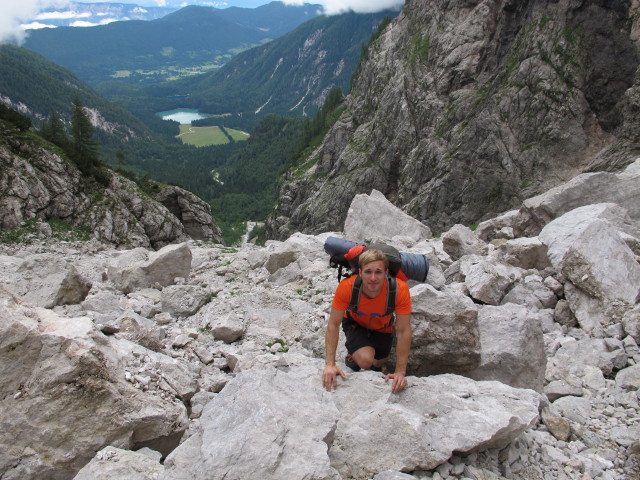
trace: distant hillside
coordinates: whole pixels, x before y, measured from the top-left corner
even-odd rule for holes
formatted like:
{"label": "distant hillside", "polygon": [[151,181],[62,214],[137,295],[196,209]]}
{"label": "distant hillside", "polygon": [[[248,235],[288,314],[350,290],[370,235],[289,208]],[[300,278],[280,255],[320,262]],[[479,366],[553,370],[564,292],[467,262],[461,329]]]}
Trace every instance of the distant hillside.
{"label": "distant hillside", "polygon": [[[291,32],[263,46],[254,48],[239,54],[218,71],[146,88],[144,95],[126,105],[134,110],[146,107],[142,105],[134,106],[142,97],[146,98],[146,105],[153,104],[157,106],[198,108],[203,112],[214,114],[232,113],[241,117],[247,124],[256,123],[259,117],[271,113],[289,116],[312,116],[323,103],[329,90],[338,86],[344,93],[349,92],[351,77],[357,66],[363,49],[383,19],[397,15],[393,10],[371,14],[361,14],[349,13],[332,16],[320,16],[306,22]],[[125,91],[101,90],[109,98],[127,96]],[[141,92],[135,92],[133,96],[139,96]]]}
{"label": "distant hillside", "polygon": [[[77,95],[90,114],[90,121],[95,127],[94,138],[99,144],[98,159],[116,168],[126,169],[125,175],[136,180],[142,185],[148,184],[148,177],[162,182],[181,186],[197,195],[215,208],[212,214],[224,230],[225,239],[236,241],[246,231],[245,220],[264,220],[274,200],[275,178],[285,170],[287,162],[297,147],[303,124],[301,119],[283,119],[273,115],[263,118],[247,142],[233,142],[221,146],[196,147],[185,145],[174,137],[178,132],[178,124],[152,116],[156,123],[147,128],[129,112],[101,97],[69,71],[26,49],[4,44],[0,49],[0,102],[19,110],[33,121],[35,129],[41,129],[52,111],[57,112],[69,136],[72,101]],[[145,117],[145,122],[153,121]]]}
{"label": "distant hillside", "polygon": [[114,77],[134,82],[159,80],[220,67],[238,52],[268,41],[279,36],[319,13],[318,5],[287,6],[279,1],[254,9],[231,8],[223,10],[210,7],[189,6],[156,20],[116,22],[105,25],[85,28],[63,27],[30,31],[24,46],[73,71],[92,86]]}
{"label": "distant hillside", "polygon": [[174,138],[178,133],[177,123],[163,121],[158,117],[152,116],[143,123],[128,111],[102,97],[70,71],[27,49],[6,44],[0,46],[0,101],[33,119],[35,128],[40,128],[54,111],[68,128],[70,123],[73,99],[77,96],[91,114],[91,121],[95,128],[94,139],[100,143],[100,159],[112,165],[119,165],[123,153],[127,164],[141,174],[145,172],[169,172],[162,177],[165,181],[180,182],[180,176],[176,173],[175,158],[179,157],[185,162],[209,156],[195,148],[188,148]]}
{"label": "distant hillside", "polygon": [[143,124],[127,111],[103,98],[70,71],[53,63],[41,56],[24,48],[5,44],[0,46],[0,99],[37,121],[44,121],[54,111],[64,120],[70,119],[73,99],[77,96],[86,107],[95,111],[99,130],[105,135],[117,138],[148,136],[150,132]]}

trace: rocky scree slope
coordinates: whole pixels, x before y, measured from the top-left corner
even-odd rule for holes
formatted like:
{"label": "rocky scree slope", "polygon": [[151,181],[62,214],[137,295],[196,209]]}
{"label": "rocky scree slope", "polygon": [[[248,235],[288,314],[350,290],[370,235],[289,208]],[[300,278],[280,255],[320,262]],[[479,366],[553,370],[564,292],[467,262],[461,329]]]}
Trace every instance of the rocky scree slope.
{"label": "rocky scree slope", "polygon": [[22,226],[28,221],[36,221],[40,234],[51,235],[51,230],[45,222],[51,219],[60,219],[73,226],[86,229],[99,241],[119,246],[138,246],[158,248],[171,243],[184,241],[189,238],[221,242],[222,238],[220,230],[212,219],[210,206],[190,192],[177,187],[165,187],[155,195],[155,199],[141,191],[135,183],[109,170],[110,181],[106,188],[99,184],[93,179],[82,175],[76,166],[48,146],[38,145],[35,140],[31,141],[4,122],[0,122],[0,229],[6,230]]}
{"label": "rocky scree slope", "polygon": [[[632,480],[640,475],[640,214],[636,197],[640,184],[639,158],[621,173],[586,173],[478,226],[476,232],[458,224],[436,239],[422,223],[402,213],[379,190],[355,196],[342,231],[311,236],[299,233],[261,248],[247,243],[238,249],[192,242],[170,245],[154,252],[142,247],[122,251],[98,242],[72,243],[39,242],[0,246],[0,476],[4,479],[231,479],[373,479],[377,480],[534,479]],[[411,285],[413,334],[407,390],[395,396],[379,372],[350,372],[334,393],[321,389],[325,327],[336,278],[322,247],[328,235],[360,241],[374,236],[410,253],[427,255],[431,266],[426,283]],[[345,357],[342,338],[337,360]]]}
{"label": "rocky scree slope", "polygon": [[473,224],[520,204],[524,199],[557,185],[584,171],[619,170],[634,160],[638,145],[640,95],[637,70],[639,62],[639,12],[637,2],[510,0],[439,1],[407,0],[400,14],[371,46],[346,101],[346,110],[326,136],[322,144],[287,175],[267,230],[270,238],[284,239],[293,232],[317,233],[340,229],[354,194],[379,190],[397,206],[439,233],[456,223]]}

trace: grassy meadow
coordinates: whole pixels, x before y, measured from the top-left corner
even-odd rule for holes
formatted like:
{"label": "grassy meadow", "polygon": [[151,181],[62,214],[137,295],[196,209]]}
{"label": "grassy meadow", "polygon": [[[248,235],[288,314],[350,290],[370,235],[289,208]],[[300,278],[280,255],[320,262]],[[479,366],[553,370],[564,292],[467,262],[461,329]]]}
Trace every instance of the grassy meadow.
{"label": "grassy meadow", "polygon": [[[189,144],[198,147],[202,146],[219,145],[229,143],[229,138],[225,134],[220,127],[216,126],[198,127],[191,126],[190,124],[180,124],[180,132],[179,136],[183,143]],[[242,141],[248,139],[249,135],[247,133],[228,128],[224,128],[234,141]]]}

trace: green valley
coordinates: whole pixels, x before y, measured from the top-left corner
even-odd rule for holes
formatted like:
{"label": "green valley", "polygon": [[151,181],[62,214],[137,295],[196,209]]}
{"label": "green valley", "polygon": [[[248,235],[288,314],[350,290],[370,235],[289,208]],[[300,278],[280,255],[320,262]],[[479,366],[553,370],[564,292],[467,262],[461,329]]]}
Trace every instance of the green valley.
{"label": "green valley", "polygon": [[[299,162],[300,153],[314,146],[344,108],[341,103],[366,44],[389,13],[318,16],[317,9],[307,10],[309,20],[291,31],[291,23],[300,21],[300,10],[285,10],[296,15],[282,17],[283,4],[275,2],[264,7],[270,14],[255,12],[252,18],[244,18],[247,9],[226,9],[227,20],[236,14],[239,25],[264,31],[258,26],[270,21],[269,34],[278,31],[286,34],[264,45],[238,53],[238,43],[231,47],[234,58],[215,71],[193,75],[178,81],[157,81],[171,74],[190,74],[195,66],[168,67],[173,56],[184,63],[189,57],[183,46],[191,41],[201,45],[202,23],[195,22],[194,39],[182,38],[170,48],[164,43],[160,57],[134,55],[132,49],[155,41],[153,34],[148,41],[138,32],[129,38],[125,34],[133,22],[111,28],[125,35],[121,40],[128,45],[119,53],[118,66],[108,59],[116,59],[116,51],[106,56],[95,44],[111,37],[108,29],[94,27],[66,32],[50,45],[58,45],[54,52],[73,64],[73,72],[27,49],[8,45],[0,45],[0,60],[4,68],[0,72],[0,95],[10,107],[21,105],[38,130],[55,126],[68,135],[74,99],[79,101],[93,124],[100,162],[117,170],[136,181],[146,190],[154,191],[156,182],[178,185],[194,193],[211,205],[212,213],[229,245],[244,233],[246,221],[264,221],[274,208],[278,179]],[[198,11],[188,7],[159,20],[191,19],[220,14],[216,9]],[[176,111],[207,112],[188,120],[166,121],[161,118]],[[78,64],[91,50],[91,45],[98,50],[86,66]],[[82,81],[78,76],[97,83],[95,90]],[[136,75],[148,76],[143,85],[134,79]],[[147,21],[141,31],[151,32]],[[94,71],[92,62],[101,63]]]}

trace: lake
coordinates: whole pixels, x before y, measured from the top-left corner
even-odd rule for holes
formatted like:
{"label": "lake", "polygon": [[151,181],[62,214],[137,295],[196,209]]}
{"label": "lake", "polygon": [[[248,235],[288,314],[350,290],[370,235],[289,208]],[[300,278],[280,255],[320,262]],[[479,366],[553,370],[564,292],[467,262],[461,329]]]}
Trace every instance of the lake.
{"label": "lake", "polygon": [[195,109],[173,109],[175,110],[161,112],[157,112],[156,115],[162,117],[163,120],[172,120],[180,123],[181,124],[191,124],[192,121],[201,119],[209,117],[207,115],[201,114]]}

